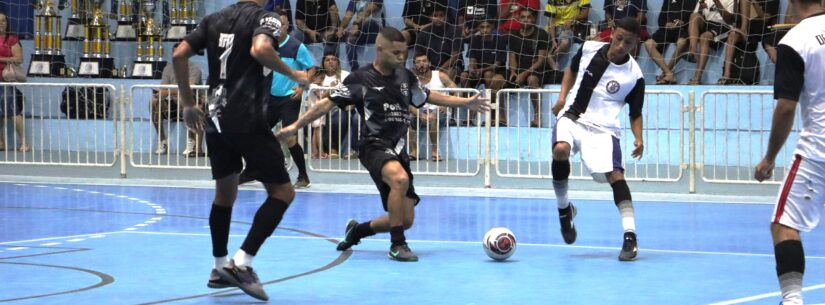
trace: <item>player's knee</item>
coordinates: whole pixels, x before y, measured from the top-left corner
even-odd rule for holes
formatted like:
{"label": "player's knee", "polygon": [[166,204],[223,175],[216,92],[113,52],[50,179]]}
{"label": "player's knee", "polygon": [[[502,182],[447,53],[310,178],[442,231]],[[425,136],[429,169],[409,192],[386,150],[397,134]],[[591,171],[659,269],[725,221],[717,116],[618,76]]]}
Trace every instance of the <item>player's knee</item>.
{"label": "player's knee", "polygon": [[414,223],[414,220],[411,215],[410,217],[409,214],[403,221],[402,223],[404,230],[408,230],[408,229],[412,228],[412,227]]}
{"label": "player's knee", "polygon": [[409,179],[408,175],[404,172],[399,172],[397,173],[393,173],[389,178],[389,184],[392,189],[402,190],[406,191],[409,185]]}
{"label": "player's knee", "polygon": [[626,179],[625,178],[622,171],[616,170],[606,174],[606,178],[608,183],[612,184],[617,182],[619,181],[623,181]]}
{"label": "player's knee", "polygon": [[293,186],[289,183],[284,183],[282,184],[264,184],[265,190],[266,188],[268,198],[274,198],[289,204],[294,200],[296,194]]}
{"label": "player's knee", "polygon": [[553,160],[565,160],[569,159],[570,152],[570,148],[571,149],[569,144],[565,142],[558,142],[554,145],[553,150]]}
{"label": "player's knee", "polygon": [[297,137],[294,136],[292,137],[287,138],[286,143],[288,147],[292,147],[296,145],[297,145]]}

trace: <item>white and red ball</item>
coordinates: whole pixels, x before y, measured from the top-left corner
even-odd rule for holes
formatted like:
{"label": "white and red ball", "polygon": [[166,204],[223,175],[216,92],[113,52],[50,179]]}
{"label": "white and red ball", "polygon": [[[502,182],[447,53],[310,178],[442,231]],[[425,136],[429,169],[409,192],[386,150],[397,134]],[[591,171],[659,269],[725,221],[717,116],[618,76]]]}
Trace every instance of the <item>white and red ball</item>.
{"label": "white and red ball", "polygon": [[508,258],[515,252],[517,243],[515,235],[509,229],[502,227],[496,227],[489,230],[485,235],[483,239],[483,246],[486,253],[489,257],[495,260],[500,261],[506,260]]}

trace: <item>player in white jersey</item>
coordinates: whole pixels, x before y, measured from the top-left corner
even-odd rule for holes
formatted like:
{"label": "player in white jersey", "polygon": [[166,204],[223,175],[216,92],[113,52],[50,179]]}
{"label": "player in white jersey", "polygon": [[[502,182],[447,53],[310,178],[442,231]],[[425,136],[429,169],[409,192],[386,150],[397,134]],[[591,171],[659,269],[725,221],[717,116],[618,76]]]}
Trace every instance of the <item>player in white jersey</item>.
{"label": "player in white jersey", "polygon": [[569,159],[571,155],[580,152],[583,164],[596,182],[609,182],[613,190],[615,203],[619,209],[624,233],[624,241],[618,260],[626,261],[635,260],[637,253],[634,213],[631,194],[623,174],[618,115],[625,103],[630,107],[631,128],[635,138],[632,156],[640,159],[643,152],[642,131],[642,110],[645,87],[643,75],[638,65],[630,55],[639,43],[640,24],[633,18],[624,18],[616,22],[610,43],[589,41],[584,43],[565,72],[558,101],[553,108],[558,120],[553,132],[553,159],[551,166],[554,190],[557,198],[562,237],[567,244],[574,243],[577,235],[573,220],[577,211],[567,198],[568,178],[571,170]]}
{"label": "player in white jersey", "polygon": [[[419,130],[423,129],[428,131],[431,144],[431,160],[437,162],[443,160],[438,151],[440,142],[439,137],[440,131],[445,128],[449,115],[447,108],[431,104],[426,104],[419,109],[411,106],[411,126],[409,136],[409,154],[412,161],[426,158],[418,155],[418,136]],[[439,70],[433,70],[431,63],[426,53],[417,53],[414,57],[414,67],[413,71],[420,83],[430,90],[436,90],[446,88],[457,88],[456,84],[451,80],[448,74]]]}
{"label": "player in white jersey", "polygon": [[825,195],[825,82],[825,10],[819,0],[790,0],[793,16],[802,21],[787,33],[777,48],[777,60],[775,74],[774,97],[777,101],[767,151],[755,170],[755,180],[762,181],[771,177],[776,157],[787,138],[793,125],[797,104],[801,106],[802,121],[803,125],[795,151],[795,156],[779,193],[772,219],[771,227],[776,261],[776,269],[780,284],[784,305],[803,304],[801,293],[805,259],[799,231],[809,232],[818,225]]}

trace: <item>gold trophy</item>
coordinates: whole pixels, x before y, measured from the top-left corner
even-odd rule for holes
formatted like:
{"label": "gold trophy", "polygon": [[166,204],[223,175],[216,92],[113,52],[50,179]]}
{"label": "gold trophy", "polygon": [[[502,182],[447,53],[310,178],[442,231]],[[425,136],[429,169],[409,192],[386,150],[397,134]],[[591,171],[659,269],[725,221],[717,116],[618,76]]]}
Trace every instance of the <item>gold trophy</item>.
{"label": "gold trophy", "polygon": [[[86,3],[81,3],[82,0],[70,0],[70,16],[68,20],[66,31],[64,36],[66,40],[73,40],[80,41],[85,38],[85,13],[83,13],[83,9],[80,5]],[[87,7],[85,4],[83,7]]]}
{"label": "gold trophy", "polygon": [[196,18],[197,14],[198,2],[195,0],[170,0],[170,7],[171,23],[166,34],[166,40],[181,40],[196,27],[197,23]]}
{"label": "gold trophy", "polygon": [[144,1],[141,5],[144,11],[144,15],[141,19],[143,24],[140,27],[139,33],[137,35],[137,42],[136,59],[133,65],[131,78],[161,79],[162,71],[167,63],[163,59],[164,50],[161,29],[155,22],[154,15],[154,11],[155,5],[153,1]]}
{"label": "gold trophy", "polygon": [[114,66],[114,61],[110,54],[111,49],[109,27],[108,21],[105,17],[101,7],[102,5],[100,1],[95,1],[92,15],[90,20],[86,27],[85,37],[83,43],[83,53],[78,74],[82,76],[112,78]]}
{"label": "gold trophy", "polygon": [[61,18],[55,7],[54,0],[41,0],[34,5],[37,12],[35,19],[35,23],[34,52],[31,58],[28,74],[34,76],[53,76],[60,75],[60,71],[65,67],[65,58],[62,53],[61,24]]}
{"label": "gold trophy", "polygon": [[133,20],[134,13],[133,12],[134,7],[133,0],[112,0],[111,6],[117,7],[118,24],[115,33],[115,40],[122,41],[134,41],[136,37],[136,31],[134,25],[135,20]]}

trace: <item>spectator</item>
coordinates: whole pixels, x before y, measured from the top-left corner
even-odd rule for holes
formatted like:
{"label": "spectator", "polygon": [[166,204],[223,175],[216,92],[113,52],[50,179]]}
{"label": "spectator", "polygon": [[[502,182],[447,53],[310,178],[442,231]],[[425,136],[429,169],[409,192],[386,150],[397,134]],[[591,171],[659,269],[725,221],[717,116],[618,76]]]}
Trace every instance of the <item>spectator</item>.
{"label": "spectator", "polygon": [[[322,116],[311,123],[310,126],[312,129],[311,145],[312,159],[326,159],[330,156],[325,151],[323,147],[323,130],[326,123],[326,117]],[[321,87],[321,84],[324,78],[324,74],[322,70],[317,67],[312,67],[315,71],[310,80],[312,82],[309,87],[312,94],[307,97],[307,98],[311,105],[316,104],[321,95],[322,91],[312,91],[312,89],[316,89]]]}
{"label": "spectator", "polygon": [[[346,48],[347,56],[351,70],[357,70],[359,66],[358,62],[356,46],[361,46],[369,44],[374,44],[378,33],[385,24],[385,19],[383,0],[350,0],[343,20],[339,25],[337,34],[339,41],[345,37],[347,42]],[[345,31],[349,25],[349,32]]]}
{"label": "spectator", "polygon": [[462,44],[460,29],[446,22],[446,7],[435,6],[431,18],[432,22],[421,30],[417,36],[415,46],[415,54],[426,54],[433,66],[437,69],[446,72],[453,79],[463,67],[462,59],[460,55]]}
{"label": "spectator", "polygon": [[[477,34],[470,37],[470,44],[468,52],[469,64],[468,71],[462,73],[461,78],[461,86],[465,88],[475,88],[482,84],[487,88],[492,90],[492,97],[496,97],[496,92],[504,87],[505,83],[507,52],[506,36],[494,33],[495,23],[490,20],[482,20],[477,23]],[[507,114],[500,116],[499,126],[506,126],[507,122]],[[471,111],[468,124],[473,126],[472,121],[473,113]]]}
{"label": "spectator", "polygon": [[574,39],[577,35],[573,33],[586,31],[589,13],[591,7],[590,0],[549,0],[546,6],[545,14],[548,18],[548,24],[546,28],[550,38],[548,64],[556,70],[559,70],[558,62],[560,54],[567,54]]}
{"label": "spectator", "polygon": [[416,42],[416,33],[422,31],[424,27],[425,27],[432,23],[431,17],[436,7],[441,7],[445,9],[445,13],[448,5],[447,0],[406,0],[404,6],[402,16],[405,27],[402,31],[402,33],[409,46]]}
{"label": "spectator", "polygon": [[698,57],[698,63],[693,78],[687,83],[690,85],[696,85],[700,84],[704,69],[706,65],[710,48],[717,49],[721,46],[718,39],[730,31],[730,24],[734,24],[735,16],[733,13],[735,0],[699,0],[690,21],[689,29],[690,51],[688,55],[687,60],[691,62],[696,62]]}
{"label": "spectator", "polygon": [[[18,137],[19,144],[18,151],[22,152],[26,152],[30,150],[25,137],[25,125],[23,115],[23,96],[16,88],[9,86],[0,86],[0,111],[3,111],[0,115],[0,151],[6,151],[5,130],[7,117],[13,117],[14,130]],[[8,17],[4,12],[0,11],[0,74],[1,74],[7,64],[21,64],[23,61],[23,51],[22,46],[17,36],[11,32],[10,21]],[[3,81],[1,75],[0,82]]]}
{"label": "spectator", "polygon": [[[646,0],[605,0],[604,10],[605,12],[605,20],[603,24],[604,29],[597,35],[599,41],[608,42],[611,40],[612,33],[615,26],[615,21],[627,17],[636,18],[641,26],[640,41],[646,41],[649,37],[649,35],[645,25],[646,21],[647,5]],[[636,58],[638,54],[638,47],[631,53]]]}
{"label": "spectator", "polygon": [[[776,56],[776,47],[779,43],[779,42],[792,27],[783,27],[778,29],[774,29],[763,37],[763,46],[770,60],[775,64],[777,59]],[[798,23],[798,19],[797,21],[791,12],[793,11],[792,2],[789,1],[783,19],[782,23],[787,25],[788,24],[794,24]],[[825,1],[823,1],[823,5],[825,5]]]}
{"label": "spectator", "polygon": [[[410,160],[413,161],[424,158],[418,155],[418,136],[421,129],[427,130],[431,144],[431,160],[435,162],[442,161],[442,157],[439,153],[440,133],[446,126],[448,115],[448,108],[430,104],[426,104],[420,108],[410,107],[412,117],[409,137]],[[417,53],[414,58],[414,72],[420,84],[431,90],[435,90],[447,88],[456,88],[455,84],[447,74],[432,67],[427,55],[423,53]]]}
{"label": "spectator", "polygon": [[[162,122],[165,120],[173,120],[177,122],[181,120],[177,89],[163,88],[153,93],[150,105],[151,115],[151,120],[158,134],[158,145],[155,154],[168,154],[168,145],[167,134],[164,127],[169,125]],[[203,134],[188,130],[186,148],[182,154],[188,157],[199,157],[204,156],[204,152],[202,144]],[[202,70],[198,65],[190,61],[189,64],[189,75],[190,85],[202,85]],[[166,65],[162,72],[161,85],[172,85],[177,84],[177,82],[172,65]],[[196,98],[196,105],[203,110],[205,103],[205,96],[202,94],[195,94]],[[177,48],[177,43],[173,48]]]}
{"label": "spectator", "polygon": [[288,33],[291,33],[294,29],[292,25],[293,23],[293,14],[290,2],[292,1],[286,0],[267,0],[264,9],[268,11],[275,12],[282,10],[287,17],[289,22],[289,26],[287,30]]}
{"label": "spectator", "polygon": [[539,0],[501,0],[498,9],[498,15],[500,19],[499,30],[500,33],[511,33],[509,32],[520,30],[521,26],[520,15],[521,12],[527,9],[538,11],[540,3]]}
{"label": "spectator", "polygon": [[324,53],[333,52],[337,54],[338,44],[338,38],[336,34],[336,30],[340,24],[340,20],[337,6],[334,0],[297,0],[296,6],[295,21],[296,30],[292,32],[291,36],[295,39],[304,43],[304,44],[325,43]]}
{"label": "spectator", "polygon": [[497,0],[459,0],[459,5],[457,21],[457,25],[463,26],[463,34],[464,38],[469,38],[477,29],[478,23],[485,20],[490,22],[494,25],[498,23],[498,17]]}
{"label": "spectator", "polygon": [[[742,80],[739,75],[731,76],[734,57],[734,53],[737,48],[744,49],[744,52],[755,52],[756,46],[766,34],[769,25],[775,24],[776,19],[778,12],[778,1],[766,0],[739,0],[736,14],[738,27],[730,31],[726,42],[723,76],[718,80],[717,84],[721,85],[740,84],[747,82]],[[755,64],[758,66],[758,60]]]}
{"label": "spectator", "polygon": [[[546,61],[546,57],[548,53],[548,48],[549,34],[545,31],[535,25],[537,10],[526,9],[521,11],[520,16],[520,30],[512,31],[509,36],[508,42],[509,50],[509,71],[508,80],[511,86],[534,89],[539,89],[545,83]],[[531,100],[534,111],[531,126],[536,127],[540,126],[540,107],[538,94],[531,94]]]}
{"label": "spectator", "polygon": [[[683,53],[688,45],[688,30],[687,26],[690,19],[691,12],[696,5],[696,0],[673,0],[671,1],[663,1],[661,10],[658,17],[658,29],[650,38],[645,41],[645,47],[651,58],[660,68],[663,73],[656,78],[656,84],[676,84],[674,74],[672,70],[677,58]],[[663,56],[666,46],[671,43],[676,43],[676,49],[671,58],[671,64],[665,64]]]}
{"label": "spectator", "polygon": [[[349,149],[347,158],[357,158],[358,128],[360,124],[359,114],[355,111],[354,106],[350,105],[343,110],[339,108],[334,108],[331,112],[330,117],[329,136],[330,141],[329,154],[329,158],[338,158],[341,144],[346,135]],[[350,73],[341,69],[340,59],[333,53],[324,54],[321,70],[323,78],[320,84],[321,87],[338,87]],[[319,91],[315,98],[323,97],[325,94]]]}

